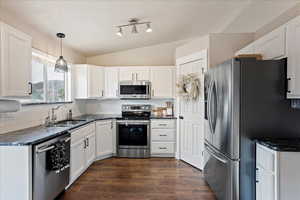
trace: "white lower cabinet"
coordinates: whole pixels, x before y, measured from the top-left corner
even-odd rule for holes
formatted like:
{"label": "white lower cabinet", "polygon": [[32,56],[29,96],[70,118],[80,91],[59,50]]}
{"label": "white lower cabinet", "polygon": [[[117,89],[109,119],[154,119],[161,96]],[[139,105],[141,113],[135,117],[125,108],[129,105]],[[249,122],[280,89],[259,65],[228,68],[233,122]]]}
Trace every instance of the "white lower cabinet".
{"label": "white lower cabinet", "polygon": [[108,157],[112,156],[115,152],[115,129],[114,120],[104,120],[106,121],[102,121],[96,122],[96,153],[97,159],[105,158]]}
{"label": "white lower cabinet", "polygon": [[257,144],[256,151],[256,200],[288,200],[299,199],[300,193],[299,187],[300,185],[300,175],[299,171],[300,161],[300,152],[276,151],[259,144]]}
{"label": "white lower cabinet", "polygon": [[175,156],[176,132],[176,120],[172,119],[155,119],[151,120],[151,145],[150,143],[151,149],[151,156],[156,157],[173,157]]}
{"label": "white lower cabinet", "polygon": [[71,184],[90,166],[93,162],[95,158],[95,123],[92,123],[88,125],[83,127],[76,130],[71,133],[71,161],[70,180],[70,184]]}

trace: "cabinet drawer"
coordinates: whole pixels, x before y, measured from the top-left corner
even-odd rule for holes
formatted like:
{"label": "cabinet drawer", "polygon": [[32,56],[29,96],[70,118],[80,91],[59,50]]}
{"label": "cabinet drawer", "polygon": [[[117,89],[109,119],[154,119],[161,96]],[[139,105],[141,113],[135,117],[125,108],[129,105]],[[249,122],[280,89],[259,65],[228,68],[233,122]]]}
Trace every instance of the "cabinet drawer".
{"label": "cabinet drawer", "polygon": [[92,123],[86,126],[82,127],[81,127],[77,129],[71,133],[71,142],[72,144],[76,142],[87,135],[88,134],[92,132],[95,132],[95,123]]}
{"label": "cabinet drawer", "polygon": [[151,153],[154,154],[170,154],[174,153],[174,144],[176,143],[172,142],[165,142],[167,143],[161,142],[152,142],[151,145]]}
{"label": "cabinet drawer", "polygon": [[151,123],[151,128],[154,129],[175,129],[176,125],[175,120],[152,120]]}
{"label": "cabinet drawer", "polygon": [[175,129],[153,129],[151,132],[151,140],[154,141],[174,141],[175,139]]}
{"label": "cabinet drawer", "polygon": [[275,153],[270,150],[264,148],[259,145],[257,145],[257,153],[256,151],[257,159],[256,157],[257,164],[264,168],[266,170],[274,171],[275,169]]}

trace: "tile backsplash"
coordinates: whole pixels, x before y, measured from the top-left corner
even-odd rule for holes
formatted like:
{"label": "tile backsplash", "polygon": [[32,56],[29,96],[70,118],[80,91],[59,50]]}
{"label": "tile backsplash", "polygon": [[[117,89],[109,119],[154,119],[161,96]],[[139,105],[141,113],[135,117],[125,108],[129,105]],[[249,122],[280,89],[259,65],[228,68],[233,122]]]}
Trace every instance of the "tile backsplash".
{"label": "tile backsplash", "polygon": [[[101,101],[95,100],[81,100],[71,104],[66,104],[58,109],[56,112],[57,116],[57,120],[63,120],[67,118],[68,109],[72,109],[73,117],[85,114],[121,114],[121,108],[122,104],[150,104],[154,107],[166,107],[166,101],[173,101],[171,100],[162,99],[140,100],[121,100],[117,99],[113,100],[102,100]],[[57,107],[57,105],[37,105],[33,106],[27,106],[23,107],[19,112],[14,113],[2,114],[0,112],[0,134],[19,130],[32,127],[37,126],[44,124],[46,118],[53,107]]]}
{"label": "tile backsplash", "polygon": [[[36,105],[34,106],[28,106],[22,107],[22,108],[19,112],[13,113],[0,114],[0,134],[27,128],[37,126],[43,124],[45,121],[46,116],[47,118],[49,111],[51,115],[51,108],[59,106],[57,105]],[[79,102],[79,103],[66,104],[59,108],[56,112],[57,116],[57,120],[62,120],[66,119],[67,115],[69,109],[72,109],[73,115],[74,116],[85,114],[85,104],[83,104]]]}
{"label": "tile backsplash", "polygon": [[122,100],[116,99],[114,100],[104,100],[100,101],[94,100],[90,100],[86,101],[86,113],[91,114],[121,114],[121,106],[124,104],[150,104],[154,107],[165,107],[167,101],[172,101],[173,103],[173,100],[160,99],[142,100]]}

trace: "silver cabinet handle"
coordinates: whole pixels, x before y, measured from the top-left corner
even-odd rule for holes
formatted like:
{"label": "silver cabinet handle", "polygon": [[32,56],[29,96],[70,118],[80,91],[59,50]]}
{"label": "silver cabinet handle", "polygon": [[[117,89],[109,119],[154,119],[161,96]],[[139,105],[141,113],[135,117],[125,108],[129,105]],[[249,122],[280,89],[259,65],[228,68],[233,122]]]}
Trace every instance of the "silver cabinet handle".
{"label": "silver cabinet handle", "polygon": [[159,147],[159,149],[164,150],[168,148],[165,147]]}
{"label": "silver cabinet handle", "polygon": [[159,126],[167,126],[167,124],[159,124]]}
{"label": "silver cabinet handle", "polygon": [[104,91],[103,89],[101,93],[102,97],[104,96]]}
{"label": "silver cabinet handle", "polygon": [[87,147],[87,142],[85,138],[84,143],[84,149],[88,148]]}
{"label": "silver cabinet handle", "polygon": [[56,147],[53,145],[45,148],[37,149],[37,153],[42,153],[50,150]]}
{"label": "silver cabinet handle", "polygon": [[168,136],[165,134],[161,134],[158,136]]}
{"label": "silver cabinet handle", "polygon": [[138,80],[138,73],[136,73],[136,80]]}
{"label": "silver cabinet handle", "polygon": [[87,140],[87,147],[89,147],[89,138],[85,139]]}
{"label": "silver cabinet handle", "polygon": [[152,95],[154,98],[154,89],[152,89]]}
{"label": "silver cabinet handle", "polygon": [[28,83],[30,87],[29,86],[29,90],[28,94],[31,95],[32,95],[33,90],[33,86],[32,82],[30,82]]}

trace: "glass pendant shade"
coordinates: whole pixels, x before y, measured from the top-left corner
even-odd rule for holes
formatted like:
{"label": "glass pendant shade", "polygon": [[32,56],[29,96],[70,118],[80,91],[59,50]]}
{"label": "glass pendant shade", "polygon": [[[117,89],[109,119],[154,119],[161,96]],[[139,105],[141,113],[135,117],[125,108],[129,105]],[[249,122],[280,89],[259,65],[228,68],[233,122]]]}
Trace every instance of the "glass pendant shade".
{"label": "glass pendant shade", "polygon": [[55,72],[68,72],[68,66],[67,61],[62,57],[64,56],[60,56],[57,60],[55,64]]}
{"label": "glass pendant shade", "polygon": [[54,71],[57,72],[62,72],[60,73],[68,72],[68,66],[67,61],[63,58],[62,51],[62,39],[65,38],[65,34],[61,33],[57,33],[57,37],[60,38],[60,49],[61,53],[55,64],[55,68]]}

